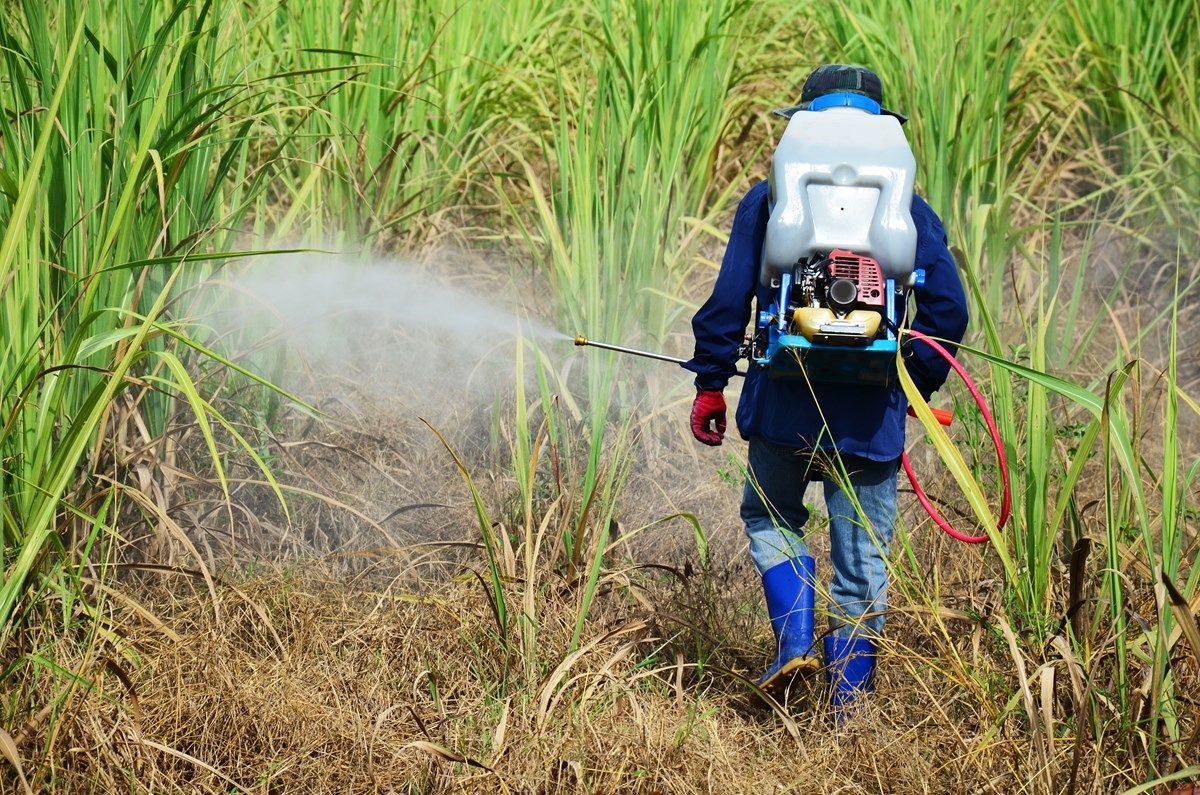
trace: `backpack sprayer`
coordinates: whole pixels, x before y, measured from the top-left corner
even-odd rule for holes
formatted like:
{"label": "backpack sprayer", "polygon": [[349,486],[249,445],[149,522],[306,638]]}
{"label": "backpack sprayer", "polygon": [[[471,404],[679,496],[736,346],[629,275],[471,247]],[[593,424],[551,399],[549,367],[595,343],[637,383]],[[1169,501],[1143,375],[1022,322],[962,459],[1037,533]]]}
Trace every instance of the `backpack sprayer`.
{"label": "backpack sprayer", "polygon": [[[984,418],[996,450],[1004,495],[996,528],[1004,526],[1012,507],[1006,463],[999,431],[978,388],[955,358],[937,341],[915,330],[900,328],[900,318],[911,290],[924,282],[924,272],[915,268],[917,233],[911,215],[916,161],[896,117],[878,114],[878,105],[857,93],[834,93],[814,99],[807,110],[794,112],[775,151],[769,179],[769,212],[759,277],[773,298],[765,310],[760,305],[753,330],[739,352],[773,378],[862,384],[866,388],[887,388],[894,384],[901,336],[908,336],[929,346],[962,378]],[[967,535],[956,530],[937,512],[918,482],[906,452],[901,460],[919,501],[935,523],[954,538],[971,544],[986,541],[987,535]],[[575,344],[682,364],[684,359],[575,337]],[[932,409],[940,425],[951,424],[951,412]]]}
{"label": "backpack sprayer", "polygon": [[751,354],[775,379],[807,375],[808,379],[886,386],[894,380],[900,311],[911,288],[922,283],[924,274],[914,268],[917,234],[910,212],[917,164],[897,119],[871,111],[868,98],[852,93],[835,93],[815,99],[808,110],[794,112],[774,153],[769,180],[769,216],[763,248],[760,281],[776,295],[768,309],[759,311]]}

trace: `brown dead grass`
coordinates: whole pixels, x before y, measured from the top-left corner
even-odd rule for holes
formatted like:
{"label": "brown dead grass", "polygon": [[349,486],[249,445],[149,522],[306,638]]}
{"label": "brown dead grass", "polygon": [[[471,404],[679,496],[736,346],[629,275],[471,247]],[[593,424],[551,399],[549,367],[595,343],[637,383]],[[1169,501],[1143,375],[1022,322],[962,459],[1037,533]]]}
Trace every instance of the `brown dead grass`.
{"label": "brown dead grass", "polygon": [[[643,610],[614,592],[601,602],[591,622],[585,653],[559,678],[553,671],[565,655],[574,608],[568,597],[544,605],[538,674],[526,680],[496,642],[493,620],[479,583],[471,576],[421,583],[401,577],[385,588],[351,587],[326,566],[315,562],[289,574],[265,575],[219,589],[216,603],[203,596],[180,598],[165,590],[146,595],[156,614],[181,638],[176,643],[155,627],[126,628],[138,662],[126,669],[136,699],[80,694],[60,724],[47,788],[64,792],[558,792],[958,791],[962,782],[1018,772],[989,769],[998,757],[994,750],[973,760],[962,740],[963,727],[943,721],[940,708],[906,726],[895,719],[897,706],[906,718],[958,700],[927,670],[917,688],[903,670],[915,662],[897,654],[885,661],[881,698],[862,719],[836,730],[822,708],[795,709],[792,727],[753,700],[734,678],[713,670],[697,671],[695,658],[668,642],[678,630],[668,613]],[[722,636],[708,653],[718,662],[736,661],[752,644]],[[114,675],[100,678],[112,694],[124,689]],[[749,600],[748,588],[724,598]],[[765,648],[765,638],[757,631],[753,644]]]}
{"label": "brown dead grass", "polygon": [[[24,758],[42,762],[35,784],[47,792],[351,793],[366,792],[872,792],[1053,791],[1066,786],[1074,739],[1060,724],[1055,746],[1040,756],[1024,707],[1008,700],[1021,690],[1013,656],[997,626],[1005,617],[979,559],[923,529],[915,538],[921,559],[930,559],[943,589],[906,581],[896,599],[876,697],[856,719],[837,727],[822,704],[820,683],[800,683],[782,715],[756,701],[741,679],[763,666],[772,643],[755,578],[728,510],[734,485],[718,479],[688,496],[712,524],[712,569],[701,573],[693,551],[667,531],[608,558],[602,595],[592,610],[579,658],[567,657],[579,591],[562,572],[545,572],[538,598],[539,632],[534,660],[518,659],[501,643],[482,578],[483,559],[464,516],[439,529],[445,540],[307,556],[307,562],[227,566],[214,600],[196,579],[158,573],[127,576],[116,587],[142,604],[145,614],[113,606],[120,643],[55,641],[54,659],[98,687],[77,689],[52,729],[29,719],[17,737]],[[364,489],[387,504],[388,444],[327,463],[328,488],[353,503]],[[1122,749],[1098,749],[1084,742],[1078,792],[1111,792],[1123,782]],[[645,511],[662,510],[650,482],[665,473],[654,467],[632,481],[629,493]],[[427,487],[439,482],[446,503],[463,502],[452,471],[429,460]],[[58,676],[32,669],[22,687],[27,694],[62,686]],[[336,425],[315,449],[331,456],[356,429]],[[1070,688],[1060,678],[1048,707],[1059,719],[1070,711]],[[318,502],[295,522],[319,522],[329,506]],[[1019,654],[1029,672],[1040,662],[1024,644]],[[523,583],[512,582],[514,605]]]}

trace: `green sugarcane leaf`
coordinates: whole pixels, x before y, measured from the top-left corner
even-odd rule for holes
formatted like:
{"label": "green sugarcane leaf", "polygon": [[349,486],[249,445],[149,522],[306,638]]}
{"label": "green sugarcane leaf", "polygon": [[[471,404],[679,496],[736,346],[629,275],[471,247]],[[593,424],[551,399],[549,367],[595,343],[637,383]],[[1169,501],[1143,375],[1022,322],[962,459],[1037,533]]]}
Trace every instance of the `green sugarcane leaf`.
{"label": "green sugarcane leaf", "polygon": [[938,422],[907,371],[902,356],[897,353],[896,364],[901,386],[939,456],[963,492],[980,526],[992,541],[1011,582],[1017,582],[1017,569],[1005,540],[998,529],[996,516],[992,513],[982,489],[972,473],[971,469],[945,431]]}
{"label": "green sugarcane leaf", "polygon": [[155,354],[157,359],[165,364],[174,377],[174,382],[156,378],[148,379],[153,382],[157,382],[182,394],[192,410],[208,451],[210,459],[225,499],[229,500],[229,490],[224,468],[210,423],[208,405],[199,394],[183,363],[173,353],[161,351]]}

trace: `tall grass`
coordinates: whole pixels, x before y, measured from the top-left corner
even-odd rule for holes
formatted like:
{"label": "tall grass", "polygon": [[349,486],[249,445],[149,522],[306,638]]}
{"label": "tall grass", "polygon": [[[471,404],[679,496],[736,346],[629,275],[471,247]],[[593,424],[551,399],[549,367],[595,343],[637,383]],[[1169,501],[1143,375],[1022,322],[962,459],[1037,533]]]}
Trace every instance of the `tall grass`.
{"label": "tall grass", "polygon": [[[102,599],[115,549],[130,544],[135,525],[171,527],[171,496],[161,471],[176,466],[173,444],[162,435],[176,411],[193,412],[222,485],[226,483],[213,426],[262,464],[245,439],[201,394],[188,367],[201,349],[171,315],[172,297],[231,241],[260,182],[252,176],[247,144],[258,104],[227,54],[233,41],[220,32],[221,5],[208,2],[152,6],[131,2],[104,4],[66,1],[7,4],[0,13],[0,51],[4,66],[0,87],[0,226],[0,305],[4,328],[0,351],[0,517],[4,575],[0,591],[0,640],[6,680],[41,681],[31,705],[57,713],[88,681],[55,665],[28,637],[31,627],[79,640],[94,658],[99,642],[116,640]],[[5,706],[8,721],[21,714],[17,689]],[[196,566],[208,571],[187,538],[172,540],[191,550]],[[259,174],[269,173],[269,160],[253,165]]]}
{"label": "tall grass", "polygon": [[[659,346],[681,309],[666,296],[678,294],[698,244],[695,218],[709,211],[717,150],[731,123],[727,115],[734,78],[734,40],[746,24],[746,9],[717,2],[701,10],[685,3],[603,2],[580,6],[558,30],[568,46],[553,54],[560,66],[546,89],[559,100],[547,110],[548,135],[541,142],[541,158],[520,158],[534,213],[513,205],[512,211],[531,246],[542,253],[540,267],[553,289],[558,317],[566,328],[599,339],[626,339],[643,335]],[[627,467],[628,406],[613,406],[617,381],[613,357],[599,356],[586,362],[586,464],[581,483],[581,511],[566,541],[572,559],[601,561],[621,481],[604,477]],[[611,421],[617,419],[616,444],[605,442]],[[586,576],[593,585],[599,573],[594,563]],[[570,441],[560,437],[556,443],[565,449]],[[588,69],[570,68],[581,61]]]}
{"label": "tall grass", "polygon": [[268,62],[271,71],[289,75],[279,101],[293,110],[276,115],[282,136],[302,117],[308,119],[295,161],[257,205],[257,233],[287,240],[294,237],[354,246],[400,240],[422,242],[453,231],[460,219],[445,224],[434,222],[444,211],[477,203],[499,161],[498,151],[510,146],[526,121],[545,101],[528,78],[545,68],[538,60],[548,58],[545,31],[563,13],[544,1],[506,5],[475,1],[422,0],[416,3],[354,1],[347,4],[327,3],[279,4],[263,11],[262,24],[254,26],[255,48]]}
{"label": "tall grass", "polygon": [[650,290],[678,292],[677,280],[689,263],[688,215],[702,213],[710,191],[717,148],[731,123],[726,114],[734,73],[732,42],[742,26],[745,11],[715,3],[700,11],[688,5],[633,2],[582,6],[572,22],[580,31],[595,30],[596,43],[585,37],[578,42],[594,46],[577,55],[592,62],[591,70],[566,72],[552,88],[560,99],[551,136],[544,141],[544,165],[554,178],[542,185],[533,163],[526,166],[539,214],[540,232],[552,242],[546,269],[560,304],[560,312],[571,328],[596,336],[629,333],[636,318],[653,340],[662,340],[675,307]]}
{"label": "tall grass", "polygon": [[[1103,142],[1114,146],[1122,169],[1129,172],[1172,173],[1172,178],[1133,198],[1146,221],[1158,226],[1164,219],[1172,230],[1194,243],[1188,212],[1196,200],[1195,172],[1198,165],[1195,68],[1198,43],[1189,30],[1200,9],[1196,1],[1146,4],[1125,1],[1096,5],[1084,2],[1068,2],[1061,17],[1056,41],[1069,50],[1081,67],[1073,80],[1064,80],[1063,90],[1072,92],[1095,117],[1095,129]],[[1190,194],[1190,200],[1179,195],[1181,191]]]}

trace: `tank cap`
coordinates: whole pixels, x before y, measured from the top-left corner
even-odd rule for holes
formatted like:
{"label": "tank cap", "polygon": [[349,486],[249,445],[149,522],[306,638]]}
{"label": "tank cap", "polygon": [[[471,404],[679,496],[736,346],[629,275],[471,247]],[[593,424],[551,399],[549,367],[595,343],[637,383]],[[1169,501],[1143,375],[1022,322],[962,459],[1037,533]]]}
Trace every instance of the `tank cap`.
{"label": "tank cap", "polygon": [[880,104],[861,94],[849,92],[836,92],[818,97],[811,101],[808,108],[809,111],[819,111],[835,107],[849,107],[859,109],[878,116],[881,110]]}

